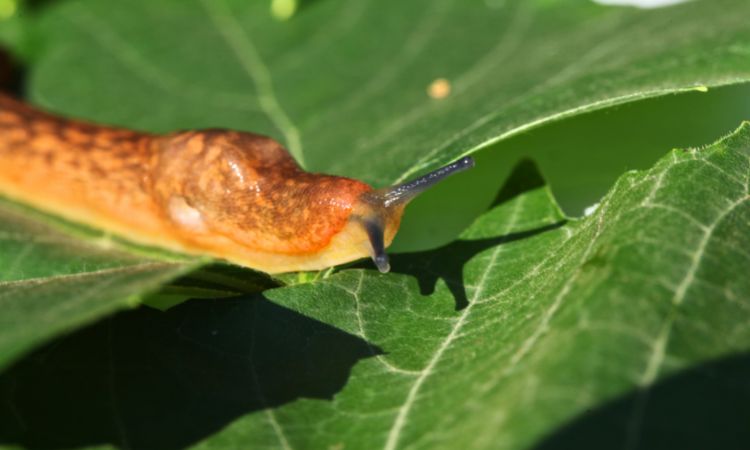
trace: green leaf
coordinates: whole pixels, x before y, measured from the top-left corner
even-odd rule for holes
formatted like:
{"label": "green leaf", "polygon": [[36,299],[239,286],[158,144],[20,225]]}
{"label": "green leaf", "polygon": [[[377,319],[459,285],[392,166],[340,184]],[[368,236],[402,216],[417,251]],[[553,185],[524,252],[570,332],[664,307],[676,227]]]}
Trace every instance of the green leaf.
{"label": "green leaf", "polygon": [[[95,240],[92,235],[71,225],[66,225],[6,202],[1,202],[0,207],[0,308],[0,367],[6,366],[23,352],[56,335],[67,332],[125,307],[134,307],[145,293],[159,289],[164,284],[191,269],[196,265],[180,261],[159,260],[135,255],[117,248],[116,240],[103,236]],[[71,238],[71,231],[88,236],[86,240]],[[59,228],[43,224],[44,220],[58,224]]]}
{"label": "green leaf", "polygon": [[262,274],[238,267],[218,264],[208,265],[205,259],[172,254],[161,250],[137,246],[112,236],[94,231],[4,200],[0,199],[0,285],[0,307],[4,312],[0,318],[0,369],[6,366],[24,352],[57,335],[68,332],[122,309],[135,307],[142,302],[154,307],[164,309],[191,298],[220,298],[261,291],[278,286],[278,282]]}
{"label": "green leaf", "polygon": [[[346,270],[312,283],[270,290],[258,297],[184,303],[162,315],[146,309],[124,314],[46,348],[0,377],[8,399],[0,424],[8,424],[0,442],[63,447],[106,443],[132,448],[228,448],[233,446],[299,448],[558,448],[665,447],[704,447],[741,448],[747,441],[750,409],[727,407],[726,400],[748,404],[750,280],[746,275],[750,254],[750,122],[732,135],[705,149],[674,150],[648,171],[625,173],[589,217],[567,222],[531,164],[522,164],[496,198],[495,207],[480,218],[456,241],[440,249],[394,257],[392,274],[360,269]],[[77,399],[85,420],[70,417],[66,392],[86,392]]]}
{"label": "green leaf", "polygon": [[[698,437],[710,444],[714,434],[704,421],[728,423],[735,448],[748,436],[745,424],[750,415],[692,396],[696,408],[714,405],[684,423],[652,412],[648,406],[652,391],[659,410],[674,404],[661,386],[682,371],[729,356],[743,356],[750,348],[750,280],[746,275],[750,257],[750,124],[745,124],[737,133],[707,149],[675,150],[648,172],[630,172],[621,178],[591,217],[515,241],[519,233],[532,234],[558,222],[553,203],[544,189],[532,190],[500,206],[479,219],[457,242],[437,251],[394,262],[394,271],[414,275],[384,279],[370,271],[341,273],[328,280],[323,295],[317,285],[269,292],[274,301],[369,339],[387,354],[359,364],[346,389],[330,403],[295,403],[275,411],[276,420],[293,447],[325,447],[338,437],[347,448],[528,448],[572,419],[617,397],[633,393],[618,421],[597,423],[603,430],[590,426],[566,442],[573,447],[599,436],[603,449],[623,444],[656,447],[667,427],[692,430],[676,448],[696,445]],[[724,384],[723,371],[679,391],[688,394],[695,388],[747,399],[747,384]],[[457,289],[466,289],[467,306],[453,314],[449,307]],[[232,425],[236,434],[262,418],[254,414]],[[302,416],[325,417],[324,425],[303,426]],[[417,285],[438,274],[438,284]],[[452,264],[463,270],[445,272]]]}
{"label": "green leaf", "polygon": [[[157,131],[220,126],[266,133],[287,144],[309,169],[357,177],[382,187],[545,123],[629,100],[748,80],[750,36],[743,20],[749,6],[742,0],[700,1],[653,11],[595,5],[587,0],[480,1],[346,2],[335,0],[308,0],[288,23],[272,20],[268,2],[171,0],[129,2],[76,0],[34,8],[23,23],[36,23],[36,33],[28,32],[15,45],[32,63],[27,88],[32,100],[53,110],[98,121]],[[472,200],[453,206],[443,228],[429,226],[447,200],[416,201],[394,249],[430,248],[449,241],[485,208],[490,189],[468,193]],[[446,78],[452,87],[449,97],[440,100],[430,98],[426,90],[438,78]],[[554,141],[535,153],[557,160],[578,160]],[[612,176],[597,189],[576,187],[581,197],[597,196],[611,184]],[[641,148],[623,164],[633,168],[642,152]],[[623,154],[618,147],[608,147],[599,154]],[[671,143],[705,141],[679,138]],[[549,177],[556,174],[542,165]]]}
{"label": "green leaf", "polygon": [[[695,1],[674,7],[647,11],[597,5],[589,1],[561,0],[358,2],[323,0],[312,2],[287,23],[270,19],[268,2],[233,0],[132,0],[72,0],[46,8],[38,21],[38,39],[47,42],[34,64],[29,90],[33,99],[49,108],[90,119],[157,131],[218,126],[254,131],[277,137],[308,169],[344,174],[381,185],[403,179],[510,136],[554,120],[637,99],[750,80],[750,32],[745,19],[750,13],[750,4],[744,0]],[[438,79],[446,79],[451,91],[443,100],[429,97],[429,87]]]}

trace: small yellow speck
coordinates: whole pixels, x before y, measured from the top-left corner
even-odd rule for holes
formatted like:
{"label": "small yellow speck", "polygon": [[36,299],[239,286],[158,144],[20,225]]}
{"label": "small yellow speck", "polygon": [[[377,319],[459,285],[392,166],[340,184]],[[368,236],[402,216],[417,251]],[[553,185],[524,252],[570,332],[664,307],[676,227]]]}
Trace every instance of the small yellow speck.
{"label": "small yellow speck", "polygon": [[702,85],[700,86],[695,86],[693,89],[696,91],[706,93],[704,92],[708,92],[709,88],[706,86]]}
{"label": "small yellow speck", "polygon": [[450,95],[451,89],[451,84],[447,79],[443,78],[438,78],[433,81],[428,87],[427,92],[430,97],[434,99],[443,99]]}
{"label": "small yellow speck", "polygon": [[0,0],[0,20],[8,19],[15,15],[17,8],[17,0]]}

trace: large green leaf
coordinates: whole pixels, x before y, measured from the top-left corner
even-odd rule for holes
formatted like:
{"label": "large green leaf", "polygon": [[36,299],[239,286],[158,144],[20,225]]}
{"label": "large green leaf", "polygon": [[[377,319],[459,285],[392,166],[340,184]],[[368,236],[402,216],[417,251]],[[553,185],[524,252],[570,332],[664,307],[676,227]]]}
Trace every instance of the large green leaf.
{"label": "large green leaf", "polygon": [[[268,2],[236,0],[69,0],[43,11],[32,41],[39,41],[29,86],[32,99],[58,111],[97,120],[153,130],[221,126],[266,133],[279,139],[310,169],[346,174],[379,184],[389,183],[544,123],[626,101],[750,79],[750,30],[747,26],[750,4],[744,0],[693,1],[676,7],[647,11],[608,7],[581,0],[427,1],[396,2],[317,0],[287,23],[269,19]],[[428,85],[443,77],[453,86],[449,96],[439,101],[427,95]]]}
{"label": "large green leaf", "polygon": [[[55,2],[18,2],[23,13],[2,23],[0,37],[12,45],[31,64],[27,86],[32,100],[63,113],[150,130],[223,126],[267,133],[283,141],[309,168],[356,176],[378,184],[388,183],[546,122],[623,102],[692,88],[743,81],[750,78],[750,33],[745,20],[750,7],[744,0],[697,1],[665,10],[645,11],[607,7],[579,1],[474,1],[350,2],[323,0],[311,2],[287,23],[270,20],[267,3],[235,0],[138,0],[130,1],[72,0]],[[35,258],[19,257],[14,272],[33,273],[41,279],[89,261],[90,253],[73,251],[81,246],[70,242],[58,263],[35,266]],[[443,100],[429,98],[426,87],[437,78],[446,78],[453,88]],[[123,296],[128,297],[158,285],[134,283]],[[113,291],[99,299],[111,305],[128,303]],[[56,298],[61,305],[78,298],[77,287]],[[101,256],[99,263],[114,265],[121,256]],[[479,190],[492,170],[474,178]],[[92,283],[105,282],[104,275],[90,275]],[[39,325],[39,337],[55,334]],[[90,307],[89,320],[100,316]],[[463,215],[475,214],[477,208],[469,208]],[[421,226],[424,236],[436,234]],[[27,239],[45,239],[44,234]]]}
{"label": "large green leaf", "polygon": [[[598,423],[607,429],[573,435],[568,445],[603,436],[607,448],[623,443],[653,448],[675,428],[691,430],[675,440],[689,446],[710,447],[714,432],[707,423],[721,422],[735,434],[721,438],[737,447],[750,435],[746,426],[750,413],[694,397],[698,409],[713,405],[684,423],[649,412],[650,396],[662,411],[671,398],[657,386],[682,370],[728,356],[743,356],[750,348],[750,280],[746,275],[750,255],[750,123],[736,134],[707,149],[675,150],[646,173],[632,172],[621,178],[591,217],[529,237],[561,220],[545,189],[531,190],[481,217],[457,242],[437,251],[399,260],[393,267],[405,275],[384,280],[373,272],[346,272],[330,278],[322,295],[318,285],[269,292],[274,301],[368,338],[387,353],[358,365],[347,388],[332,402],[299,402],[273,412],[291,446],[325,447],[342,441],[346,448],[522,448],[533,444],[569,420],[625,393],[636,392],[617,421]],[[748,400],[748,380],[724,385],[721,372],[696,384],[710,394],[719,390]],[[469,304],[454,314],[449,306],[464,288]],[[240,433],[260,417],[251,415],[233,425],[230,432]],[[429,281],[431,273],[445,281],[433,287],[416,283]],[[326,418],[306,426],[301,417]]]}
{"label": "large green leaf", "polygon": [[69,332],[77,327],[120,309],[137,305],[143,294],[155,290],[190,269],[193,265],[185,262],[154,259],[119,250],[112,238],[101,236],[97,239],[90,233],[85,240],[71,237],[72,232],[85,233],[76,227],[68,226],[66,232],[51,225],[41,224],[44,220],[62,224],[2,201],[0,208],[0,308],[0,368],[6,365],[24,351],[62,332]]}
{"label": "large green leaf", "polygon": [[[162,315],[145,310],[119,316],[45,349],[11,369],[0,380],[7,396],[0,442],[62,448],[107,443],[124,448],[286,448],[573,448],[709,448],[741,448],[748,440],[750,351],[750,279],[746,276],[750,252],[750,123],[709,148],[672,151],[649,171],[625,173],[592,214],[580,220],[566,222],[532,165],[522,165],[495,199],[496,206],[480,218],[455,242],[439,249],[394,257],[392,274],[382,275],[373,270],[346,270],[314,283],[270,290],[261,297],[184,304]],[[69,417],[69,392],[76,392],[81,417]]]}
{"label": "large green leaf", "polygon": [[[66,333],[121,309],[134,307],[144,300],[155,306],[166,307],[189,298],[219,298],[243,292],[256,292],[279,284],[260,274],[234,267],[206,266],[206,259],[170,254],[160,250],[134,246],[115,237],[60,220],[0,199],[0,310],[0,368],[5,367],[22,353],[59,334]],[[168,284],[187,274],[176,284]]]}

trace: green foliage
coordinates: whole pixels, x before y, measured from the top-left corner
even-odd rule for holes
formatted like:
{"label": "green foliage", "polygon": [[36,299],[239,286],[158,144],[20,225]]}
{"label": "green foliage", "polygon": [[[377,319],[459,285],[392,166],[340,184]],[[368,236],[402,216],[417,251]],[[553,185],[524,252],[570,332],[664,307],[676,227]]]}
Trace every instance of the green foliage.
{"label": "green foliage", "polygon": [[[104,236],[97,238],[79,229],[3,201],[0,205],[0,264],[2,268],[0,302],[3,313],[0,317],[0,367],[5,366],[22,352],[61,332],[67,331],[123,308],[136,306],[143,294],[153,291],[189,270],[194,264],[151,260],[115,248],[115,241]],[[75,232],[82,236],[77,239],[71,235]],[[43,224],[44,220],[57,225]]]}
{"label": "green foliage", "polygon": [[[695,1],[676,8],[647,11],[604,7],[578,0],[485,2],[421,1],[391,3],[320,0],[289,22],[270,21],[267,2],[190,0],[72,1],[56,3],[38,20],[45,37],[31,77],[30,97],[51,108],[106,122],[159,131],[219,126],[262,132],[278,138],[310,169],[344,174],[382,185],[436,166],[511,135],[561,118],[636,99],[746,80],[750,71],[750,31],[745,23],[750,7],[745,0]],[[437,78],[449,79],[452,94],[443,100],[430,99],[425,90]]]}
{"label": "green foliage", "polygon": [[[507,179],[480,167],[471,180],[490,206],[455,240],[437,248],[393,255],[392,272],[383,276],[365,263],[331,272],[285,276],[286,286],[254,272],[139,248],[3,201],[0,212],[0,443],[31,448],[117,447],[122,448],[564,448],[739,447],[747,440],[750,306],[750,127],[747,123],[730,136],[702,149],[673,150],[650,169],[622,174],[592,213],[577,220],[565,217],[533,162],[522,162]],[[394,182],[548,122],[628,101],[750,80],[750,4],[743,0],[698,1],[653,11],[603,7],[574,0],[355,2],[311,0],[283,22],[272,18],[268,3],[233,0],[69,0],[47,4],[23,3],[26,14],[0,36],[29,62],[28,92],[31,100],[62,113],[154,131],[219,126],[262,132],[282,140],[307,168],[359,177],[378,185]],[[451,83],[448,97],[431,99],[427,88],[439,77]],[[146,301],[167,311],[144,307],[113,314]],[[606,147],[582,151],[593,158]]]}

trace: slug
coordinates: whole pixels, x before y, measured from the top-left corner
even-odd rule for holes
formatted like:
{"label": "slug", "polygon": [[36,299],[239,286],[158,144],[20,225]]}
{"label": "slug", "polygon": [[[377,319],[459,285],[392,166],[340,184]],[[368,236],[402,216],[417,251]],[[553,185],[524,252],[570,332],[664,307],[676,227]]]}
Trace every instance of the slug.
{"label": "slug", "polygon": [[473,159],[466,157],[410,182],[378,190],[351,178],[304,172],[281,145],[271,138],[251,133],[220,129],[175,132],[161,135],[106,126],[56,116],[0,93],[0,194],[63,217],[117,234],[131,241],[192,254],[209,255],[271,274],[295,271],[318,270],[370,256],[381,273],[390,270],[385,250],[396,234],[406,204],[419,193],[449,175],[473,166]]}

